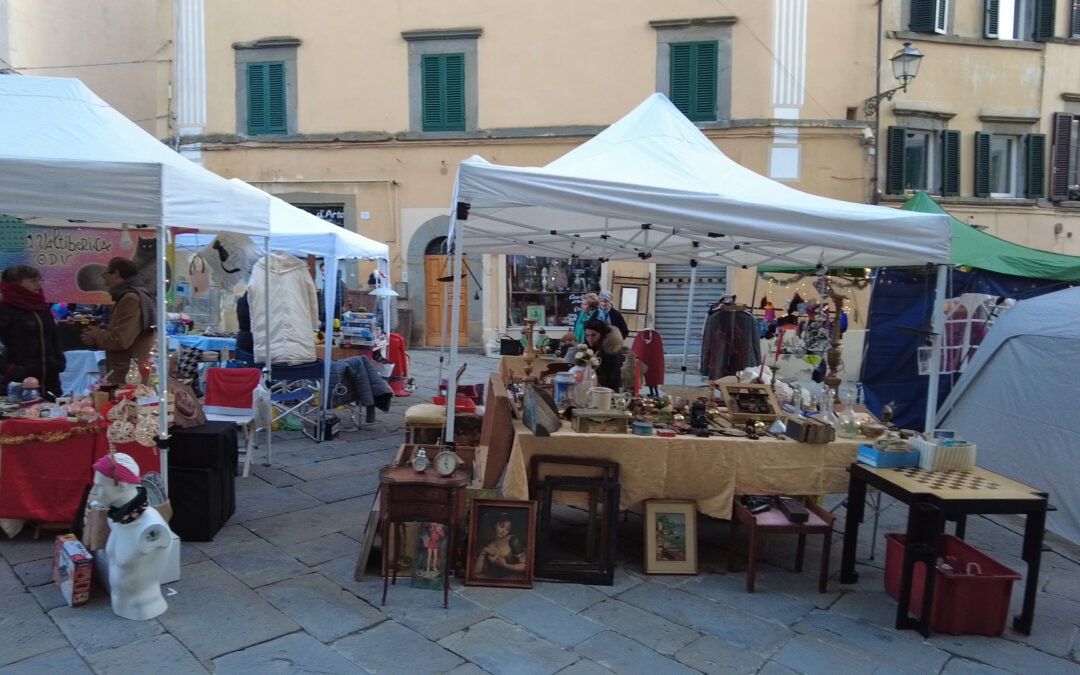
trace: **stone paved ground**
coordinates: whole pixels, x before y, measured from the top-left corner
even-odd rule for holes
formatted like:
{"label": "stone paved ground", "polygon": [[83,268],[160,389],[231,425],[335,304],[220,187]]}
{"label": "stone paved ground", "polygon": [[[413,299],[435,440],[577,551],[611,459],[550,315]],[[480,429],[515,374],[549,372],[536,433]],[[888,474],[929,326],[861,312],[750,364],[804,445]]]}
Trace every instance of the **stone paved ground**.
{"label": "stone paved ground", "polygon": [[[455,580],[448,610],[441,608],[442,592],[411,588],[406,582],[391,588],[386,607],[378,605],[382,586],[376,572],[356,582],[352,574],[379,471],[403,439],[403,410],[434,393],[438,353],[413,350],[414,370],[421,387],[411,398],[401,398],[373,424],[321,445],[288,432],[277,432],[273,464],[237,481],[237,513],[211,543],[183,543],[181,581],[167,585],[169,610],[155,620],[137,623],[114,617],[105,593],[97,591],[88,606],[68,608],[50,579],[52,541],[26,536],[0,542],[0,673],[146,673],[150,668],[169,673],[313,672],[326,673],[510,673],[543,674],[740,672],[781,673],[1080,673],[1080,548],[1049,536],[1032,636],[1024,637],[1008,629],[1002,638],[935,636],[926,641],[914,632],[892,629],[895,604],[882,589],[883,543],[879,535],[875,560],[870,561],[868,543],[861,544],[859,584],[841,587],[836,581],[842,537],[836,534],[829,593],[816,593],[817,542],[811,542],[804,573],[792,573],[793,537],[767,539],[755,595],[745,594],[743,572],[726,572],[726,523],[701,519],[703,573],[692,577],[645,576],[641,568],[641,516],[632,512],[621,525],[619,563],[614,587],[537,582],[532,590],[465,587]],[[968,541],[1021,572],[1019,519],[971,518]],[[466,382],[483,381],[498,361],[469,354]],[[902,530],[906,511],[902,505],[886,504],[880,532]],[[1021,585],[1014,585],[1012,612],[1018,611]]]}

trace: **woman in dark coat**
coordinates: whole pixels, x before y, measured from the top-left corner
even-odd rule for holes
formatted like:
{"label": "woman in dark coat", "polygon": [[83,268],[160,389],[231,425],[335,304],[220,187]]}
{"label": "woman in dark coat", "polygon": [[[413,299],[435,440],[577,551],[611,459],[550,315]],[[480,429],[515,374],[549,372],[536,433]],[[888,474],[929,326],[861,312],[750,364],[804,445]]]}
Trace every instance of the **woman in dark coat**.
{"label": "woman in dark coat", "polygon": [[623,341],[621,334],[618,329],[598,319],[590,319],[584,326],[586,343],[596,354],[600,362],[599,367],[595,368],[598,386],[607,387],[617,392],[621,390],[622,381],[621,370],[623,358],[621,351]]}
{"label": "woman in dark coat", "polygon": [[3,352],[0,356],[0,378],[5,394],[8,382],[21,382],[27,377],[34,377],[38,379],[42,395],[51,398],[61,395],[60,373],[66,368],[66,360],[60,345],[56,324],[42,290],[42,277],[36,268],[26,265],[17,265],[5,269],[0,277],[0,341],[3,345]]}
{"label": "woman in dark coat", "polygon": [[596,317],[617,328],[624,339],[628,336],[629,332],[628,326],[620,311],[614,308],[613,304],[613,295],[610,291],[604,290],[598,294],[599,304]]}

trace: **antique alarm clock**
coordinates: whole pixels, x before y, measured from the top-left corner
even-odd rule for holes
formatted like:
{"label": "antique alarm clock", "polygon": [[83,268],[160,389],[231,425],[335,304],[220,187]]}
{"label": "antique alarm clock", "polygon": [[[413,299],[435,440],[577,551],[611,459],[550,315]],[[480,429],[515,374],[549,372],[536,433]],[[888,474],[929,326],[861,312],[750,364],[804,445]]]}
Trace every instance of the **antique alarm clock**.
{"label": "antique alarm clock", "polygon": [[430,464],[430,461],[426,454],[425,450],[421,448],[417,452],[417,454],[409,461],[413,468],[418,472],[424,472]]}
{"label": "antique alarm clock", "polygon": [[447,477],[453,474],[457,468],[459,460],[460,459],[452,449],[447,448],[439,452],[434,459],[434,466],[437,473],[441,476]]}

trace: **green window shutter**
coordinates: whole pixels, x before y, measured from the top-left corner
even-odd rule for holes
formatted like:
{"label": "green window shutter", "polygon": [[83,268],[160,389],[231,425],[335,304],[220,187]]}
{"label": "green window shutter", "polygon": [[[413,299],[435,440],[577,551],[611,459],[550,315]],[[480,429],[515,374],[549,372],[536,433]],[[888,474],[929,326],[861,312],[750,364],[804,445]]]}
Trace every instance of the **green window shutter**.
{"label": "green window shutter", "polygon": [[991,134],[975,132],[975,154],[974,197],[990,197],[990,170],[989,163]]}
{"label": "green window shutter", "polygon": [[910,18],[909,27],[911,31],[928,33],[935,32],[935,24],[937,9],[937,0],[911,0],[910,7]]}
{"label": "green window shutter", "polygon": [[999,0],[984,0],[984,37],[989,38],[999,38]]}
{"label": "green window shutter", "polygon": [[1058,201],[1069,199],[1069,176],[1070,160],[1074,149],[1072,135],[1073,115],[1069,113],[1053,113],[1053,135],[1051,157],[1050,191],[1049,198]]}
{"label": "green window shutter", "polygon": [[694,121],[715,121],[717,117],[716,107],[718,64],[718,47],[715,41],[709,42],[670,44],[670,98],[673,104],[690,119]]}
{"label": "green window shutter", "polygon": [[261,62],[247,64],[247,107],[248,135],[287,134],[287,115],[285,73],[285,62]]}
{"label": "green window shutter", "polygon": [[266,79],[267,85],[266,99],[267,123],[268,133],[275,134],[287,134],[286,90],[285,64],[281,62],[266,63]]}
{"label": "green window shutter", "polygon": [[1072,4],[1071,27],[1071,37],[1077,38],[1080,37],[1080,0],[1073,0]]}
{"label": "green window shutter", "polygon": [[1036,12],[1035,40],[1043,42],[1048,41],[1054,38],[1055,26],[1055,13],[1057,0],[1038,0]]}
{"label": "green window shutter", "polygon": [[1028,199],[1039,198],[1045,196],[1046,161],[1046,134],[1027,134],[1025,141],[1025,174],[1026,178],[1025,195]]}
{"label": "green window shutter", "polygon": [[906,127],[890,126],[887,131],[887,150],[885,190],[886,194],[904,194]]}
{"label": "green window shutter", "polygon": [[670,49],[670,100],[679,110],[689,117],[691,112],[691,56],[692,44],[671,44]]}
{"label": "green window shutter", "polygon": [[267,113],[265,105],[266,89],[266,68],[264,63],[248,63],[247,68],[247,133],[251,135],[268,133],[267,118]]}
{"label": "green window shutter", "polygon": [[424,131],[465,131],[465,80],[464,53],[423,55],[421,63],[422,79],[422,125]]}
{"label": "green window shutter", "polygon": [[942,196],[960,196],[960,147],[961,143],[960,132],[955,130],[943,130],[941,136],[942,144],[942,181],[941,192]]}

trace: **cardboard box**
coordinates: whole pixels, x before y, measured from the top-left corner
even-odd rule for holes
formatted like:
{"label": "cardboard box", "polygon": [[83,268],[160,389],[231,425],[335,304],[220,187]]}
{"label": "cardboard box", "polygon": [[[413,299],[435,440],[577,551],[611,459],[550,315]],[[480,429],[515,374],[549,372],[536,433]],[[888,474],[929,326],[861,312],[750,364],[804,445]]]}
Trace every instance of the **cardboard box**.
{"label": "cardboard box", "polygon": [[53,577],[54,581],[59,587],[68,605],[74,607],[82,605],[89,601],[94,558],[73,533],[56,536]]}
{"label": "cardboard box", "polygon": [[910,467],[919,465],[920,452],[916,450],[905,452],[890,452],[878,451],[867,445],[860,444],[857,455],[857,462],[879,468],[889,468]]}

